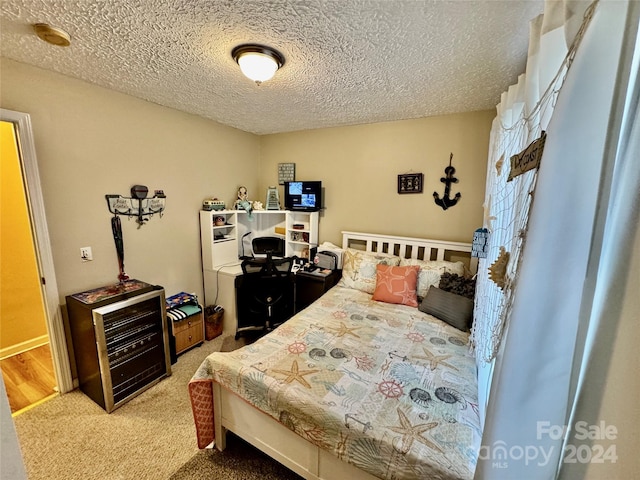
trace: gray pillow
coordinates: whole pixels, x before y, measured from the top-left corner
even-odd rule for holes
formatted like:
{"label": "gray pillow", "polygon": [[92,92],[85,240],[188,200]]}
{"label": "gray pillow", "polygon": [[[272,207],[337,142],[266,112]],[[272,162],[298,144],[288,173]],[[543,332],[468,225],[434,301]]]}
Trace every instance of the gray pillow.
{"label": "gray pillow", "polygon": [[419,306],[419,310],[423,312],[431,315],[449,324],[462,331],[469,331],[472,323],[474,301],[467,298],[432,286],[429,289],[426,296]]}

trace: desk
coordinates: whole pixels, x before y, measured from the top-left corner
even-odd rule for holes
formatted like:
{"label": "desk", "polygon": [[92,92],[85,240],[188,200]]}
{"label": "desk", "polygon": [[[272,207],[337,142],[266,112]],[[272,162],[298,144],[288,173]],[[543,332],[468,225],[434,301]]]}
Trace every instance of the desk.
{"label": "desk", "polygon": [[329,275],[323,276],[301,270],[296,273],[295,286],[295,307],[297,312],[305,308],[319,298],[338,282],[341,277],[341,270],[334,270]]}
{"label": "desk", "polygon": [[236,277],[243,274],[240,261],[220,266],[213,270],[204,270],[203,274],[204,278],[204,295],[205,305],[221,305],[225,310],[223,320],[223,335],[236,334],[237,324],[236,299],[235,288]]}
{"label": "desk", "polygon": [[[214,270],[204,270],[205,300],[205,305],[221,305],[225,310],[223,321],[223,334],[228,335],[236,333],[237,327],[236,290],[236,280],[242,273],[241,262],[221,266]],[[298,312],[317,299],[337,283],[341,277],[341,271],[337,270],[325,277],[301,271],[295,274],[295,311]]]}

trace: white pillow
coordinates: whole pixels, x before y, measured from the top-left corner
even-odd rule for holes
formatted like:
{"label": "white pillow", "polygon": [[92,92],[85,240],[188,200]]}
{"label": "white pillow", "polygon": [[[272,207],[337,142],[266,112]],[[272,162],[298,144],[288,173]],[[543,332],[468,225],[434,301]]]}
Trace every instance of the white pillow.
{"label": "white pillow", "polygon": [[418,275],[417,290],[417,295],[420,299],[425,298],[428,290],[430,286],[438,287],[441,275],[446,272],[459,275],[464,277],[465,271],[464,263],[460,261],[454,262],[442,260],[443,261],[430,261],[414,259],[406,259],[402,258],[399,266],[416,265],[420,267],[420,271]]}
{"label": "white pillow", "polygon": [[344,287],[351,288],[371,294],[373,294],[376,286],[376,266],[379,264],[394,266],[398,266],[400,262],[400,257],[383,253],[367,252],[349,248],[344,251],[342,275],[339,285]]}

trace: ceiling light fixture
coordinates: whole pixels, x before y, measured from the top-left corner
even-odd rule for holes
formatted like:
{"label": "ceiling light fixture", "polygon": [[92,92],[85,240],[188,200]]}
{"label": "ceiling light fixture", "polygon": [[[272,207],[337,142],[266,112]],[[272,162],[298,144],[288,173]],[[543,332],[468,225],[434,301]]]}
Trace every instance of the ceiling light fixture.
{"label": "ceiling light fixture", "polygon": [[69,34],[61,29],[54,27],[44,23],[38,23],[33,25],[33,28],[37,36],[41,39],[46,42],[57,46],[61,46],[65,47],[70,45],[70,38]]}
{"label": "ceiling light fixture", "polygon": [[255,44],[246,44],[235,47],[231,53],[233,58],[238,64],[243,74],[258,85],[272,78],[277,70],[283,66],[285,62],[284,56],[277,51],[269,47]]}

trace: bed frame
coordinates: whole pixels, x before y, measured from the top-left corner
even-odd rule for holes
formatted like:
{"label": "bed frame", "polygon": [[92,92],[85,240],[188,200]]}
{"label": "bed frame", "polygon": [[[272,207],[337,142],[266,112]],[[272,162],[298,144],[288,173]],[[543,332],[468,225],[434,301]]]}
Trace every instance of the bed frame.
{"label": "bed frame", "polygon": [[342,248],[359,248],[369,252],[388,253],[403,257],[424,260],[448,260],[463,261],[470,272],[476,274],[479,259],[471,256],[472,247],[470,243],[454,242],[387,235],[342,231],[343,239]]}
{"label": "bed frame", "polygon": [[[347,478],[357,480],[376,480],[374,476],[340,460],[332,454],[323,450],[297,435],[271,417],[252,406],[238,396],[213,381],[214,417],[215,442],[210,447],[214,446],[221,451],[226,448],[226,432],[231,431],[282,464],[306,479],[313,480],[331,480],[339,478]],[[356,248],[372,252],[394,253],[405,258],[431,259],[440,260],[447,259],[451,254],[469,258],[469,269],[475,273],[477,266],[477,259],[470,258],[471,244],[344,231],[343,236],[343,248]]]}

